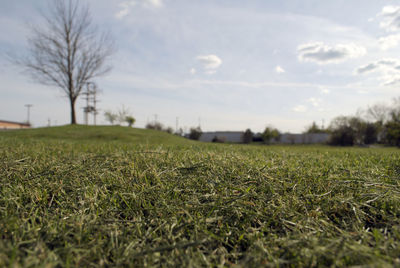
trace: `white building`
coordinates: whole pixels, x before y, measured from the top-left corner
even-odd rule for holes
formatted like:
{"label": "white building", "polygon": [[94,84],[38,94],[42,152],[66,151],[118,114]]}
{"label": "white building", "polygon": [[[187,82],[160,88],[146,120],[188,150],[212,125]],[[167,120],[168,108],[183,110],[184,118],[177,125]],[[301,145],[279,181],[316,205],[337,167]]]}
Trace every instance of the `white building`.
{"label": "white building", "polygon": [[209,142],[217,141],[222,142],[226,142],[239,143],[243,142],[243,136],[244,132],[232,131],[218,131],[216,132],[203,132],[200,137],[198,141]]}
{"label": "white building", "polygon": [[285,134],[281,134],[280,139],[277,143],[288,144],[321,144],[329,142],[330,134],[324,133],[309,133],[299,134],[283,133]]}

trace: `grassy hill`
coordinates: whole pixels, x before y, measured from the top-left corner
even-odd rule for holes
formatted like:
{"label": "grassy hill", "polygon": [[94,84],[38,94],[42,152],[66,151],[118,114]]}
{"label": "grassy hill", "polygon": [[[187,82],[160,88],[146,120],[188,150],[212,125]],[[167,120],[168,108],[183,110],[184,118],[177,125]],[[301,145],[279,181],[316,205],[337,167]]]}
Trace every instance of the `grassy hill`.
{"label": "grassy hill", "polygon": [[178,145],[189,144],[192,142],[187,139],[159,131],[144,129],[133,128],[117,126],[95,126],[73,125],[65,125],[67,126],[28,129],[0,132],[0,137],[14,137],[20,139],[28,139],[59,140],[81,142],[110,142],[110,141],[126,143],[147,144],[161,144]]}
{"label": "grassy hill", "polygon": [[367,265],[373,267],[400,266],[400,150],[393,148],[333,148],[326,146],[258,146],[211,144],[194,142],[161,132],[117,127],[66,126],[0,133],[0,267],[123,266],[148,267],[156,266],[183,267],[199,266],[268,267],[288,266],[298,267]]}

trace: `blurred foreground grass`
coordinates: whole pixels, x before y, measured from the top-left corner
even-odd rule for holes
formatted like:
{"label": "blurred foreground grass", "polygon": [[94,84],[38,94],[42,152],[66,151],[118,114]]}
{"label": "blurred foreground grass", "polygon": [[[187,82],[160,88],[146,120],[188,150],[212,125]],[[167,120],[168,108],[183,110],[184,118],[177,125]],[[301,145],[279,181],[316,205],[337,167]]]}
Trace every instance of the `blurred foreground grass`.
{"label": "blurred foreground grass", "polygon": [[118,127],[91,127],[75,126],[0,133],[0,266],[184,266],[241,266],[245,267],[274,266],[348,266],[353,265],[400,266],[400,150],[392,148],[334,148],[323,146],[252,146],[197,143],[159,132]]}

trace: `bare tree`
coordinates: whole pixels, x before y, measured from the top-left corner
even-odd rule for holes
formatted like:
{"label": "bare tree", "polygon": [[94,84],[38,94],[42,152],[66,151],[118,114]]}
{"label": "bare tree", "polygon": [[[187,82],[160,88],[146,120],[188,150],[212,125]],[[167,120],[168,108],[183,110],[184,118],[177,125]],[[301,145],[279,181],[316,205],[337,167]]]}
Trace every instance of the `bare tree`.
{"label": "bare tree", "polygon": [[88,6],[81,5],[82,1],[76,0],[53,0],[50,5],[49,14],[43,15],[45,22],[44,28],[33,27],[31,36],[28,39],[29,47],[29,55],[23,58],[16,59],[14,62],[24,67],[28,74],[35,80],[43,84],[60,88],[69,100],[71,111],[71,124],[76,124],[75,104],[86,84],[90,83],[95,78],[103,75],[110,71],[111,67],[106,65],[107,61],[112,54],[114,50],[113,42],[107,33],[100,33],[95,26],[93,26]]}
{"label": "bare tree", "polygon": [[390,109],[388,106],[383,103],[377,103],[372,106],[369,106],[366,112],[367,114],[367,118],[379,122],[380,124],[384,124],[388,118],[389,117]]}

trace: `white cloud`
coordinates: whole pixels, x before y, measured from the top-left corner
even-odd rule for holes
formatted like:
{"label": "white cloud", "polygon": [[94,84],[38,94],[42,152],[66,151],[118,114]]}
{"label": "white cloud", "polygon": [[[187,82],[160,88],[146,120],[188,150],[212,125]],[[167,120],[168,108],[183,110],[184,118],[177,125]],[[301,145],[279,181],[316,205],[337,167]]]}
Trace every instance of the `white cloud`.
{"label": "white cloud", "polygon": [[315,107],[319,107],[321,104],[322,100],[320,98],[316,98],[312,97],[313,98],[309,98],[307,101],[310,103],[311,103],[311,105]]}
{"label": "white cloud", "polygon": [[392,6],[388,5],[390,6],[384,6],[382,10],[382,11],[377,15],[383,19],[381,21],[379,26],[389,32],[392,32],[400,30],[400,6]]}
{"label": "white cloud", "polygon": [[396,59],[382,59],[357,68],[356,73],[359,74],[363,74],[373,72],[378,72],[379,74],[379,80],[383,81],[382,85],[389,86],[396,85],[400,83],[400,60]]}
{"label": "white cloud", "polygon": [[362,74],[370,72],[379,70],[382,71],[392,71],[399,72],[400,70],[400,61],[396,59],[381,59],[383,60],[375,61],[363,66],[361,66],[355,71],[359,74]]}
{"label": "white cloud", "polygon": [[212,54],[210,55],[201,55],[196,57],[196,59],[202,63],[204,68],[207,69],[216,69],[222,64],[222,60],[217,56]]}
{"label": "white cloud", "polygon": [[386,86],[390,86],[399,85],[400,83],[400,73],[396,73],[398,74],[388,74],[381,77],[382,82],[383,80],[383,85]]}
{"label": "white cloud", "polygon": [[321,42],[316,42],[314,43],[308,43],[300,45],[297,49],[299,61],[304,61],[315,62],[319,64],[338,63],[344,61],[348,59],[360,57],[366,54],[366,49],[363,47],[352,43],[344,44],[338,44],[334,46],[327,45]]}
{"label": "white cloud", "polygon": [[356,71],[358,74],[361,74],[373,71],[377,69],[378,67],[379,66],[375,63],[369,63],[369,64],[362,66],[358,67]]}
{"label": "white cloud", "polygon": [[190,72],[192,75],[196,74],[196,69],[195,68],[192,68],[191,67]]}
{"label": "white cloud", "polygon": [[292,111],[302,113],[302,112],[306,112],[307,111],[307,107],[303,105],[298,105],[294,107],[293,107]]}
{"label": "white cloud", "polygon": [[218,56],[211,54],[209,55],[201,55],[196,57],[197,60],[201,63],[204,70],[204,73],[208,75],[212,75],[216,73],[217,69],[219,68],[222,63],[222,61]]}
{"label": "white cloud", "polygon": [[119,4],[120,9],[115,15],[116,18],[121,19],[125,17],[131,13],[132,8],[138,5],[139,5],[145,8],[159,8],[163,6],[163,0],[127,0],[129,1],[124,1]]}
{"label": "white cloud", "polygon": [[136,5],[136,2],[134,1],[125,1],[119,4],[120,10],[115,14],[116,18],[121,19],[127,16],[130,12],[132,7]]}
{"label": "white cloud", "polygon": [[397,47],[400,41],[400,34],[394,34],[388,36],[379,38],[379,43],[381,47],[381,49],[386,50],[390,48]]}
{"label": "white cloud", "polygon": [[325,94],[326,95],[330,93],[330,90],[326,88],[320,88],[320,90],[321,94]]}
{"label": "white cloud", "polygon": [[285,73],[285,70],[280,66],[276,66],[275,69],[276,73],[280,74]]}

